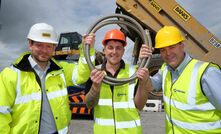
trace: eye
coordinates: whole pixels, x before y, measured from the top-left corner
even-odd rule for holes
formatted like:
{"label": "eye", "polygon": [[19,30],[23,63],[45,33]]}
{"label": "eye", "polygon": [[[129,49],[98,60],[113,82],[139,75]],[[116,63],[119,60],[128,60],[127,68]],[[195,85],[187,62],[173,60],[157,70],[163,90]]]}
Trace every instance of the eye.
{"label": "eye", "polygon": [[48,49],[52,49],[52,46],[50,45],[47,46]]}
{"label": "eye", "polygon": [[114,48],[112,46],[108,46],[108,49],[111,50]]}
{"label": "eye", "polygon": [[41,47],[41,44],[36,43],[35,45],[38,47]]}
{"label": "eye", "polygon": [[117,47],[116,49],[120,51],[121,49],[122,51],[122,47]]}
{"label": "eye", "polygon": [[166,51],[164,50],[166,49],[160,48],[160,52],[162,52],[162,53]]}

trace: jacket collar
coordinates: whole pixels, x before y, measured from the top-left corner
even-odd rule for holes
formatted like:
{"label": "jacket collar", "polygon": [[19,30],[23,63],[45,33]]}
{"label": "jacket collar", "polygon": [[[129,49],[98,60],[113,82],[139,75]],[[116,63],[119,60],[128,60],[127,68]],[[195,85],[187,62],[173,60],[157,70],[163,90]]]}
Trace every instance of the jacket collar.
{"label": "jacket collar", "polygon": [[[22,71],[30,72],[34,72],[34,70],[31,66],[30,61],[29,63],[28,57],[33,53],[29,52],[27,52],[23,53],[14,63],[13,65],[16,69],[17,68]],[[47,72],[48,73],[52,71],[53,71],[57,70],[62,69],[62,68],[57,61],[53,58],[51,58],[50,61],[51,64],[50,67]]]}

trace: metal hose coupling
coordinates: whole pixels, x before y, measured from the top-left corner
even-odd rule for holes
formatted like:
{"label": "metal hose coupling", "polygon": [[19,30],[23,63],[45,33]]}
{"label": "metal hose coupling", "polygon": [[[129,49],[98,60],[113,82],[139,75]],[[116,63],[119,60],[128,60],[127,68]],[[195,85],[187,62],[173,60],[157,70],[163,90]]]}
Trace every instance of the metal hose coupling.
{"label": "metal hose coupling", "polygon": [[[152,44],[150,36],[148,29],[146,33],[145,32],[145,31],[142,27],[137,21],[130,17],[125,15],[119,14],[113,14],[111,15],[105,16],[99,19],[94,23],[90,26],[87,32],[87,35],[91,33],[97,33],[95,32],[101,28],[101,27],[112,24],[125,25],[130,28],[137,32],[140,37],[142,40],[143,44],[144,44],[148,45],[150,50],[152,49]],[[112,86],[120,85],[124,85],[122,84],[128,83],[136,79],[137,78],[135,74],[129,77],[131,78],[123,79],[118,79],[107,76],[104,77],[103,82],[109,85],[114,85]],[[84,54],[87,62],[91,70],[96,69],[92,62],[90,58],[90,45],[86,44],[83,44]],[[139,69],[145,67],[147,68],[148,64],[149,65],[151,57],[147,57],[149,58],[142,59],[141,63],[138,68]]]}

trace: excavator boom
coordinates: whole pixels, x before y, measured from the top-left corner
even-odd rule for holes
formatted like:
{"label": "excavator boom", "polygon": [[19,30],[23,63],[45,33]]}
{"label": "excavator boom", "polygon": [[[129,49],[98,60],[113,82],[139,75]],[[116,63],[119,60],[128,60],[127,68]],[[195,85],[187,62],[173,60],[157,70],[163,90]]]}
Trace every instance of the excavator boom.
{"label": "excavator boom", "polygon": [[[136,0],[115,0],[118,6],[118,10],[120,9],[122,13],[130,16],[137,20],[146,29],[150,30],[152,34],[152,37],[155,37],[157,31],[166,25],[172,25],[177,27],[181,31],[182,35],[186,38],[185,45],[185,50],[194,58],[215,63],[221,66],[221,41],[212,34],[182,7],[174,0]],[[154,39],[153,44],[154,46]]]}

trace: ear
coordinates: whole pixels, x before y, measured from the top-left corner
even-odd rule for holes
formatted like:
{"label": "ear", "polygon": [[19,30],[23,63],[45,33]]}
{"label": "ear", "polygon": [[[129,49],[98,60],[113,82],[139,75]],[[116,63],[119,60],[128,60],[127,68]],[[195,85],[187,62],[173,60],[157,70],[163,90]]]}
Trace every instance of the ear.
{"label": "ear", "polygon": [[182,41],[181,44],[182,49],[184,49],[184,43]]}
{"label": "ear", "polygon": [[103,51],[104,55],[106,51],[106,46],[104,46]]}
{"label": "ear", "polygon": [[29,43],[29,48],[32,52],[32,48],[33,44],[32,45],[33,41],[29,40],[28,39]]}
{"label": "ear", "polygon": [[56,48],[56,44],[54,44],[53,46],[53,50],[54,52]]}

